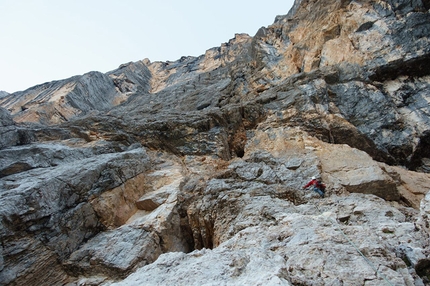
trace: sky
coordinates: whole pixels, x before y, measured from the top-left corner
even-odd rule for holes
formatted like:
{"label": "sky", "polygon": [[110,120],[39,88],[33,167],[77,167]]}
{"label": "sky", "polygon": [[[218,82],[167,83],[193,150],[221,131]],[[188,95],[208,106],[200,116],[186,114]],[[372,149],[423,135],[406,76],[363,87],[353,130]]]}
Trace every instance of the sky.
{"label": "sky", "polygon": [[260,27],[271,25],[277,15],[287,15],[295,0],[219,0],[215,1],[199,0],[58,0],[0,0],[0,89],[10,93],[26,89],[35,85],[93,71],[107,72],[115,69],[121,64],[148,58],[152,61],[176,61],[182,56],[199,56],[212,47],[217,47],[233,38],[236,33],[247,33],[253,37]]}

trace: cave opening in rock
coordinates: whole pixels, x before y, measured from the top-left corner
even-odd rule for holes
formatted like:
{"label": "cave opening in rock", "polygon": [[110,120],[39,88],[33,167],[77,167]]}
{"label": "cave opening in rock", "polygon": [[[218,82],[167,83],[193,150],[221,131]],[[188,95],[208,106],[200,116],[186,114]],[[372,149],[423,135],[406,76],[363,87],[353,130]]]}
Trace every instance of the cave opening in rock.
{"label": "cave opening in rock", "polygon": [[246,138],[247,137],[242,134],[236,134],[234,138],[233,142],[230,143],[230,147],[232,151],[232,155],[234,156],[234,155],[240,158],[243,158],[245,154],[245,150]]}
{"label": "cave opening in rock", "polygon": [[181,226],[181,234],[183,239],[184,245],[185,253],[188,253],[193,251],[197,248],[195,248],[195,244],[193,236],[193,232],[191,227],[187,219],[183,219],[180,228]]}
{"label": "cave opening in rock", "polygon": [[412,170],[417,171],[421,171],[426,173],[430,173],[430,166],[427,164],[430,160],[430,131],[426,131],[420,138],[419,144],[418,145],[411,159],[408,167]]}
{"label": "cave opening in rock", "polygon": [[244,157],[245,153],[244,149],[242,148],[235,151],[235,152],[237,156],[237,157],[242,158]]}
{"label": "cave opening in rock", "polygon": [[415,269],[417,274],[424,280],[430,281],[430,260],[426,259],[422,260],[421,260],[416,264]]}

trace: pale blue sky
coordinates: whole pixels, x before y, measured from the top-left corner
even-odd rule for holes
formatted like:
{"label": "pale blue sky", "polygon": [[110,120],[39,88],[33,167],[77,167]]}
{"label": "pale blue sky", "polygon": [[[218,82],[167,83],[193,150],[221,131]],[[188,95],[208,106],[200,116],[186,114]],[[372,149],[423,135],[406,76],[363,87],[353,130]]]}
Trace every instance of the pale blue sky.
{"label": "pale blue sky", "polygon": [[273,23],[276,16],[287,14],[295,0],[220,0],[216,1],[196,0],[163,0],[159,1],[127,0],[0,0],[0,90],[11,92],[22,90],[41,83],[65,78],[95,70],[105,72],[115,69],[121,64],[148,58],[152,61],[174,61],[183,56],[198,56],[204,54],[207,49],[218,46],[234,37],[234,33],[246,33],[253,36],[261,26],[267,26]]}

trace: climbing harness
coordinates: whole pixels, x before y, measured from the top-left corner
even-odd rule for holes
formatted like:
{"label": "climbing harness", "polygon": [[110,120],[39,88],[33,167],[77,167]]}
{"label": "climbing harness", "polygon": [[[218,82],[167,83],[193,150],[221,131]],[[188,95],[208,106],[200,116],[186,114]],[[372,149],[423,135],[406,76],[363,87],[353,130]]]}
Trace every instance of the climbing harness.
{"label": "climbing harness", "polygon": [[[386,276],[381,273],[374,265],[359,249],[354,243],[345,233],[340,227],[338,223],[333,218],[329,217],[328,218],[332,223],[333,225],[339,229],[341,233],[346,239],[355,249],[378,275],[386,281],[388,285],[394,286],[386,277]],[[315,206],[319,213],[323,214],[322,213],[318,206],[316,204]]]}

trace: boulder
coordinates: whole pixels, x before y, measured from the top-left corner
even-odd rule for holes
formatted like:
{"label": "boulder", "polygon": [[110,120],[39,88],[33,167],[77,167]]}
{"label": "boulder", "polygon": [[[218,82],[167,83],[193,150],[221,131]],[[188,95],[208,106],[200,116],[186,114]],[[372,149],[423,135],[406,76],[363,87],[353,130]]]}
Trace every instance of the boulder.
{"label": "boulder", "polygon": [[135,202],[138,209],[148,211],[152,211],[158,207],[166,201],[170,194],[171,193],[165,190],[161,190],[163,191],[158,191],[147,194],[143,196]]}
{"label": "boulder", "polygon": [[416,209],[420,209],[420,205],[425,196],[429,190],[428,181],[430,178],[430,174],[411,171],[409,171],[403,167],[395,166],[389,166],[380,162],[381,169],[385,171],[393,180],[396,184],[396,186],[403,201],[404,201],[411,206]]}
{"label": "boulder", "polygon": [[153,233],[149,232],[144,229],[127,226],[123,226],[114,230],[104,232],[88,241],[83,247],[71,254],[69,259],[65,263],[66,267],[77,276],[83,274],[87,276],[102,273],[112,276],[123,276],[137,266],[142,266],[154,262],[162,252],[160,246],[159,238]]}
{"label": "boulder", "polygon": [[328,181],[336,187],[340,185],[349,192],[353,192],[368,193],[376,195],[387,200],[395,201],[399,200],[400,195],[395,183],[392,179],[369,155],[362,151],[350,147],[346,145],[337,145],[335,146],[323,144],[323,147],[317,151],[321,160],[321,166],[323,173],[323,177],[327,176]]}

